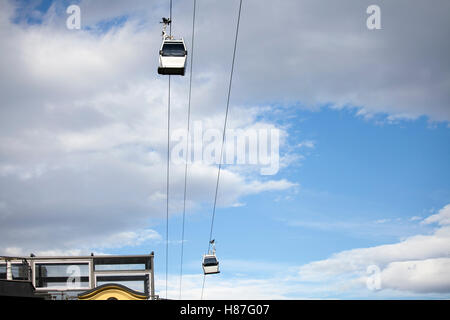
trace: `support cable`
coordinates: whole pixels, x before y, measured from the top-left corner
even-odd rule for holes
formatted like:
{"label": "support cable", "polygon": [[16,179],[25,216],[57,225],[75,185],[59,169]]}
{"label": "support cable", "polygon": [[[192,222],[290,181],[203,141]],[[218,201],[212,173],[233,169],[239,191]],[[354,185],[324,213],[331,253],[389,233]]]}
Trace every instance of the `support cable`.
{"label": "support cable", "polygon": [[196,7],[196,0],[193,0],[193,13],[192,32],[191,45],[190,72],[189,86],[188,105],[187,127],[186,152],[185,164],[184,183],[184,191],[182,225],[181,248],[180,275],[180,284],[179,298],[181,301],[182,293],[182,286],[183,264],[184,248],[185,226],[186,203],[187,183],[188,161],[189,152],[190,130],[191,99],[192,86],[193,66],[194,51],[195,29]]}
{"label": "support cable", "polygon": [[[227,122],[228,120],[229,107],[231,92],[234,69],[235,60],[237,45],[239,30],[241,13],[242,5],[242,0],[240,0],[239,10],[238,15],[234,45],[233,55],[228,90],[226,109],[224,124],[222,139],[221,151],[220,154],[218,171],[216,185],[214,201],[211,223],[210,233],[209,237],[208,252],[209,252],[211,244],[215,216],[218,192],[222,163],[223,151],[225,142]],[[201,301],[203,298],[204,288],[206,275],[204,275],[202,288],[201,295]]]}
{"label": "support cable", "polygon": [[[166,185],[166,266],[165,271],[166,275],[165,280],[165,289],[166,293],[165,296],[167,300],[168,288],[168,273],[169,251],[169,189],[170,167],[170,120],[171,88],[171,77],[169,74],[168,87],[168,120],[167,129],[168,127],[167,136],[167,162]],[[172,21],[172,0],[170,0],[170,21]],[[169,35],[172,36],[172,22],[169,25]]]}

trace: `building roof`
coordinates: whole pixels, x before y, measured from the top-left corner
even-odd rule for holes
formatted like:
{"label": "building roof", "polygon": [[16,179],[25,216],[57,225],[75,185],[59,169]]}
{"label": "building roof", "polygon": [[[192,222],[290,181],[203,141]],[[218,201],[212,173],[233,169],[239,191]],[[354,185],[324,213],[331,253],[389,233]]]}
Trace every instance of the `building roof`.
{"label": "building roof", "polygon": [[14,257],[4,256],[0,256],[0,260],[20,260],[24,259],[29,260],[55,260],[53,259],[59,260],[63,259],[78,260],[94,259],[99,260],[103,259],[108,260],[120,259],[141,260],[147,259],[154,256],[154,251],[149,254],[139,255],[100,255],[78,256],[37,256],[31,255],[33,256]]}

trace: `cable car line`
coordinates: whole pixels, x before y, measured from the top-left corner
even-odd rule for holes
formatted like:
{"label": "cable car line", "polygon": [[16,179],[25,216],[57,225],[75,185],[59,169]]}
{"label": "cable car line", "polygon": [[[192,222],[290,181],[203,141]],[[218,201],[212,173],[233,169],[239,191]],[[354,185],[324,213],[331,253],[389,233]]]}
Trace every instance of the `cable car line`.
{"label": "cable car line", "polygon": [[[168,280],[169,258],[169,211],[170,189],[170,134],[171,112],[171,75],[179,75],[184,76],[185,74],[187,55],[187,50],[183,38],[179,39],[175,39],[172,35],[172,0],[169,0],[169,7],[170,14],[169,18],[162,18],[163,29],[162,34],[162,42],[159,54],[158,74],[168,75],[168,104],[167,127],[167,161],[166,184],[166,258],[165,271],[166,275],[165,279],[166,299],[168,295]],[[190,92],[189,95],[188,129],[189,131],[190,105]],[[187,173],[185,173],[185,199],[186,197],[186,181]],[[183,212],[183,239],[184,237],[184,214]],[[181,294],[181,276],[180,278],[180,296]],[[169,35],[166,31],[169,26]],[[190,81],[192,83],[192,75]],[[190,85],[190,91],[191,93],[191,83]],[[182,265],[181,267],[181,275],[182,273]]]}
{"label": "cable car line", "polygon": [[184,194],[183,205],[182,226],[181,247],[180,270],[180,281],[179,298],[181,301],[182,293],[182,285],[183,265],[184,247],[185,225],[186,202],[187,184],[188,158],[189,154],[188,153],[189,147],[190,125],[191,103],[192,82],[193,68],[194,49],[195,31],[196,7],[196,0],[193,0],[193,18],[192,27],[191,46],[190,69],[189,83],[188,106],[187,127],[186,152],[184,180]]}
{"label": "cable car line", "polygon": [[[169,244],[169,216],[170,182],[170,138],[171,104],[171,75],[179,75],[184,76],[186,67],[187,53],[186,47],[183,39],[175,40],[172,36],[172,0],[170,0],[170,18],[163,18],[163,40],[160,51],[158,71],[158,74],[169,75],[168,88],[167,146],[167,163],[166,186],[166,264],[165,268],[166,274],[165,284],[166,288],[166,300],[168,295]],[[217,176],[209,239],[208,249],[208,253],[204,255],[202,264],[204,275],[201,296],[203,300],[203,297],[206,275],[209,274],[219,273],[219,263],[216,257],[215,250],[215,241],[212,239],[219,187],[227,125],[236,54],[242,6],[242,0],[240,0],[237,22],[230,76],[226,106],[221,148]],[[187,180],[189,139],[186,140],[186,154],[183,209],[182,234],[181,262],[180,265],[180,298],[181,300],[182,286],[185,222],[187,190]],[[189,136],[190,126],[190,121],[192,85],[193,55],[191,59],[188,104],[187,131]],[[195,30],[195,20],[196,0],[194,0],[192,35],[192,43],[194,46]],[[166,34],[166,29],[169,25],[169,35]],[[213,252],[209,251],[213,244]]]}
{"label": "cable car line", "polygon": [[[170,114],[171,92],[171,76],[169,73],[168,86],[168,117],[167,129],[168,127],[167,136],[167,161],[166,184],[166,271],[165,269],[166,275],[165,282],[166,300],[168,293],[168,266],[169,258],[168,260],[169,252],[169,195],[170,161]],[[170,39],[172,36],[172,0],[170,0],[170,6],[169,29],[169,33]]]}
{"label": "cable car line", "polygon": [[[208,248],[208,254],[212,243],[214,245],[212,238],[214,222],[216,209],[217,199],[222,163],[223,152],[226,134],[227,121],[228,121],[229,106],[231,93],[233,77],[235,61],[237,45],[240,23],[241,12],[242,6],[242,0],[240,0],[236,29],[234,44],[233,55],[229,82],[227,99],[225,116],[223,132],[221,149],[220,153],[218,171],[216,185],[214,201],[212,215],[210,232]],[[204,287],[205,286],[206,272],[204,272],[203,282],[201,294],[201,300],[203,299]],[[214,248],[214,257],[215,255],[215,246]]]}
{"label": "cable car line", "polygon": [[167,153],[167,161],[166,184],[166,298],[167,300],[168,277],[168,255],[169,247],[168,249],[169,243],[169,189],[170,167],[170,102],[171,80],[169,74],[168,95],[168,122],[167,126],[168,130]]}

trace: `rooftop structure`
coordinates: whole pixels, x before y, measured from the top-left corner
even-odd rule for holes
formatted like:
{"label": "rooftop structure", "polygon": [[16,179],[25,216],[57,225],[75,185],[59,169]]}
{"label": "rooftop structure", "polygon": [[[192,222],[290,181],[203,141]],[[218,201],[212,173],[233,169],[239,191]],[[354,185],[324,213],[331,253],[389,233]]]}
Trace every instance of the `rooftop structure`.
{"label": "rooftop structure", "polygon": [[[12,282],[27,282],[31,283],[37,294],[45,294],[54,299],[79,299],[87,296],[102,298],[102,297],[117,298],[105,293],[105,288],[124,291],[118,297],[133,297],[143,300],[156,299],[154,288],[154,253],[147,255],[116,255],[64,256],[43,256],[39,257],[32,255],[28,257],[0,257],[0,280]],[[102,295],[95,295],[97,289],[101,291]]]}

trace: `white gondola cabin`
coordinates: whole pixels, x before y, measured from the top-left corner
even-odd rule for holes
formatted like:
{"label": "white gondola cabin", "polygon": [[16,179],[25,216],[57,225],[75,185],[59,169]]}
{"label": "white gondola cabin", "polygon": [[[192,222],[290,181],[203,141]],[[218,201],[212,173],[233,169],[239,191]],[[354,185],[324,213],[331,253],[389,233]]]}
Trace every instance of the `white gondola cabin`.
{"label": "white gondola cabin", "polygon": [[204,274],[206,275],[211,274],[215,274],[220,273],[219,267],[219,263],[215,255],[216,254],[208,254],[203,256],[203,261],[202,265]]}
{"label": "white gondola cabin", "polygon": [[160,54],[159,60],[158,73],[164,75],[180,75],[184,76],[185,72],[187,56],[187,52],[185,44],[183,39],[178,40],[170,39],[165,39],[161,45]]}
{"label": "white gondola cabin", "polygon": [[215,252],[215,240],[211,240],[209,244],[212,244],[212,252],[210,251],[209,250],[208,254],[203,255],[202,265],[204,274],[206,275],[211,274],[215,274],[220,273],[219,266],[219,262],[217,259]]}
{"label": "white gondola cabin", "polygon": [[158,73],[164,75],[180,75],[184,76],[186,67],[187,55],[187,51],[185,43],[183,39],[174,39],[171,35],[167,35],[166,30],[167,26],[171,25],[171,20],[167,18],[163,18],[161,23],[163,23],[163,29],[162,36],[163,40],[160,49],[159,54],[159,58]]}

